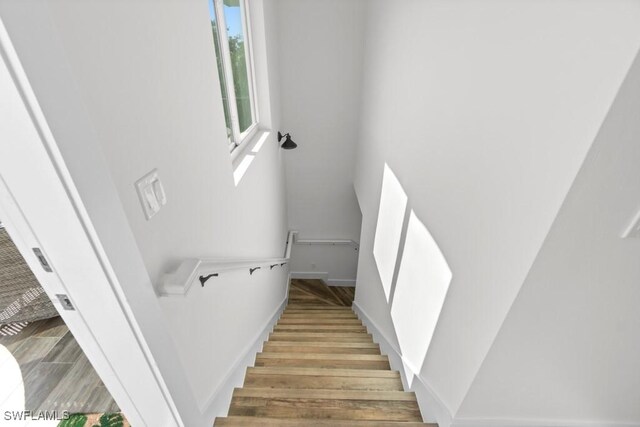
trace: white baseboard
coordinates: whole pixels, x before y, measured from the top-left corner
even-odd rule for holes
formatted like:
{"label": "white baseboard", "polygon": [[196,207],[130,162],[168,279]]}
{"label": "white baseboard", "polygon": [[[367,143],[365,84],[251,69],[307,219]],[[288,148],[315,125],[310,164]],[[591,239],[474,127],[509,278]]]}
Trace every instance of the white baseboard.
{"label": "white baseboard", "polygon": [[286,306],[288,297],[288,293],[265,324],[265,326],[245,348],[239,355],[236,360],[223,379],[218,385],[205,405],[204,415],[213,422],[213,418],[227,415],[231,400],[232,395],[234,388],[242,386],[247,368],[254,365],[256,355],[262,348],[263,343],[268,339],[268,336]]}
{"label": "white baseboard", "polygon": [[328,286],[352,287],[356,287],[356,280],[354,279],[328,279],[330,280],[325,280]]}
{"label": "white baseboard", "polygon": [[329,272],[290,272],[290,279],[317,279],[322,280],[329,286],[355,287],[356,283],[356,279],[329,279]]}
{"label": "white baseboard", "polygon": [[299,272],[291,271],[290,275],[292,279],[315,279],[328,280],[329,274],[328,272]]}
{"label": "white baseboard", "polygon": [[[381,330],[368,314],[359,306],[357,302],[354,302],[352,307],[358,316],[363,322],[375,340],[380,346],[381,350],[389,357],[391,368],[400,372],[405,389],[415,392],[422,416],[425,422],[435,422],[439,424],[439,427],[452,427],[452,416],[450,411],[424,379],[417,373],[412,371],[409,364],[404,360],[399,349],[393,343]],[[410,388],[408,378],[413,378]]]}
{"label": "white baseboard", "polygon": [[511,419],[459,418],[453,422],[452,427],[640,427],[639,423],[619,423],[611,422],[581,421],[554,420],[528,419]]}

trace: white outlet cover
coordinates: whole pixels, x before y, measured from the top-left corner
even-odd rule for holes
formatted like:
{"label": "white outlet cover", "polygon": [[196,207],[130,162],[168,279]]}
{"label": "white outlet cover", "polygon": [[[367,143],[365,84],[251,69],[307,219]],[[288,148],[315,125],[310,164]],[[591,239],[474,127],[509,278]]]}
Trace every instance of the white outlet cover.
{"label": "white outlet cover", "polygon": [[640,238],[640,210],[635,216],[630,225],[627,227],[622,236],[624,238]]}

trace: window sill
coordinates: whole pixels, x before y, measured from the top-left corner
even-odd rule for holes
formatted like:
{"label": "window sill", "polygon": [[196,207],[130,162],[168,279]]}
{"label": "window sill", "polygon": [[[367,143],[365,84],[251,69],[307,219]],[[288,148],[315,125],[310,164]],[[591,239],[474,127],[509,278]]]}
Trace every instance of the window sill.
{"label": "window sill", "polygon": [[269,137],[271,132],[267,130],[258,129],[249,139],[231,153],[231,158],[234,182],[237,187],[259,152],[263,147]]}

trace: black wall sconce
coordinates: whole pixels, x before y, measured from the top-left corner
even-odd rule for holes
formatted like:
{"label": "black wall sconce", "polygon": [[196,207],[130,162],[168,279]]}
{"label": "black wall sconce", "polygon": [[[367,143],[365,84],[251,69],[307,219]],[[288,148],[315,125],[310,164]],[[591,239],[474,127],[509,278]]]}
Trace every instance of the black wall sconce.
{"label": "black wall sconce", "polygon": [[279,132],[278,133],[278,142],[280,142],[284,137],[285,139],[286,140],[282,143],[281,148],[289,150],[297,147],[297,145],[291,138],[290,134],[288,133],[284,134],[284,135]]}

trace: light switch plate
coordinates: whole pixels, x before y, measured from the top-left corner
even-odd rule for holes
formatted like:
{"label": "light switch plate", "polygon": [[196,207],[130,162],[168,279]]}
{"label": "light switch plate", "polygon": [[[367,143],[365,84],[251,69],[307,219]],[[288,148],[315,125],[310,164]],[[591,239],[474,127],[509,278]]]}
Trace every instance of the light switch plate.
{"label": "light switch plate", "polygon": [[149,220],[158,213],[163,205],[166,204],[166,198],[159,174],[157,169],[154,169],[134,183],[146,219]]}
{"label": "light switch plate", "polygon": [[631,223],[627,228],[621,237],[626,238],[640,238],[640,210],[635,216]]}

